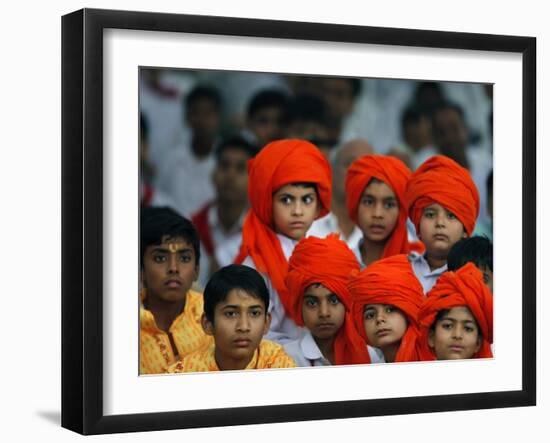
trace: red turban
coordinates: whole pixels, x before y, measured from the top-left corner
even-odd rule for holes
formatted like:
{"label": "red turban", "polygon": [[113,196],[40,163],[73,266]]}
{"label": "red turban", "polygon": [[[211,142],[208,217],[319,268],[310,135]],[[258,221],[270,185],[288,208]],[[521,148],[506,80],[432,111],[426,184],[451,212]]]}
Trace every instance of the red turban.
{"label": "red turban", "polygon": [[240,264],[249,255],[252,259],[258,271],[268,275],[286,310],[288,310],[288,295],[284,281],[288,264],[273,226],[273,204],[272,195],[283,186],[292,183],[312,183],[316,185],[321,207],[319,217],[326,215],[330,211],[331,195],[331,170],[329,164],[321,152],[312,144],[303,140],[277,140],[266,145],[255,158],[249,161],[248,166],[249,182],[248,191],[251,207],[244,221],[241,248],[235,262]]}
{"label": "red turban", "polygon": [[437,155],[426,160],[411,176],[405,193],[405,198],[410,217],[419,233],[419,224],[424,208],[434,203],[438,203],[452,213],[460,220],[469,236],[474,230],[480,207],[478,191],[470,175],[469,171],[448,157]]}
{"label": "red turban", "polygon": [[354,161],[349,168],[346,175],[346,204],[350,218],[357,224],[358,207],[365,188],[373,178],[380,180],[390,187],[395,194],[399,205],[399,214],[396,226],[386,242],[384,250],[381,258],[409,252],[409,246],[406,225],[407,213],[405,202],[405,191],[411,172],[407,166],[396,157],[379,155],[365,155]]}
{"label": "red turban", "polygon": [[307,287],[315,283],[319,283],[334,293],[344,305],[346,313],[344,323],[337,335],[334,343],[335,361],[336,365],[370,363],[367,348],[356,330],[351,313],[351,299],[347,285],[350,275],[359,272],[360,267],[354,254],[343,241],[338,238],[338,234],[330,234],[325,238],[309,237],[302,240],[297,244],[289,261],[289,266],[286,281],[291,303],[288,314],[298,326],[303,326],[302,312],[304,293]]}
{"label": "red turban", "polygon": [[419,349],[422,360],[432,360],[436,359],[434,352],[428,345],[428,335],[439,311],[461,306],[465,306],[469,308],[476,320],[483,337],[483,342],[478,353],[472,358],[492,358],[490,345],[493,341],[493,297],[488,287],[484,284],[482,274],[473,263],[468,263],[454,272],[449,271],[442,274],[435,285],[428,293],[419,313],[418,320],[421,332],[419,340]]}
{"label": "red turban", "polygon": [[422,286],[414,274],[406,255],[402,254],[380,260],[370,265],[349,282],[349,287],[353,302],[352,313],[356,327],[365,341],[368,342],[364,326],[364,307],[369,304],[382,304],[393,305],[402,311],[408,320],[408,325],[396,356],[395,362],[418,361],[417,344],[418,332],[417,315],[424,298]]}

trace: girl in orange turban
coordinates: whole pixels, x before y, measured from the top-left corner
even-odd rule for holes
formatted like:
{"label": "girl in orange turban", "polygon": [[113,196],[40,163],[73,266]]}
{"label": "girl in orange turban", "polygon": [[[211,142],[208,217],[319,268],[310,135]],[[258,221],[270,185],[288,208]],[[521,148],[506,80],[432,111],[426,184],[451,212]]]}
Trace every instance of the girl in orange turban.
{"label": "girl in orange turban", "polygon": [[479,193],[468,171],[450,158],[438,155],[430,158],[421,165],[409,180],[405,194],[405,198],[409,215],[416,228],[419,239],[424,243],[426,252],[424,256],[418,255],[414,256],[412,262],[415,273],[421,282],[425,292],[429,291],[441,274],[447,270],[447,256],[452,246],[461,239],[470,236],[474,230],[479,211]]}
{"label": "girl in orange turban", "polygon": [[482,274],[473,263],[468,263],[455,272],[448,271],[443,274],[429,293],[422,306],[418,315],[418,321],[420,326],[419,353],[422,360],[433,360],[479,358],[492,358],[491,345],[493,341],[493,298],[489,289],[484,283]]}
{"label": "girl in orange turban", "polygon": [[285,313],[291,306],[285,282],[289,258],[296,243],[304,236],[315,219],[327,214],[330,210],[331,192],[331,174],[330,165],[320,151],[312,144],[303,140],[279,140],[270,143],[263,148],[257,156],[248,162],[249,184],[248,191],[251,207],[244,221],[241,249],[235,261],[255,268],[265,277],[271,297],[270,308],[272,319],[270,331],[265,338],[283,343],[298,338],[301,332]]}
{"label": "girl in orange turban", "polygon": [[422,288],[415,276],[406,255],[402,254],[379,260],[359,273],[348,285],[353,301],[352,314],[357,329],[367,344],[381,350],[384,356],[384,362],[418,361],[417,342],[418,334],[417,315],[423,300],[423,293]]}
{"label": "girl in orange turban", "polygon": [[366,155],[355,160],[349,168],[346,177],[346,204],[350,218],[357,224],[363,233],[363,239],[356,254],[364,265],[368,265],[376,260],[398,254],[408,253],[410,249],[406,227],[407,215],[404,196],[407,183],[411,173],[407,166],[396,157],[379,155]]}
{"label": "girl in orange turban", "polygon": [[351,299],[347,285],[351,274],[359,272],[359,265],[354,255],[345,242],[339,239],[337,234],[330,234],[326,238],[308,237],[298,243],[289,261],[289,267],[286,282],[291,302],[288,314],[298,326],[306,326],[307,332],[303,337],[285,345],[285,351],[292,356],[299,366],[315,366],[333,364],[339,365],[369,363],[367,348],[356,330],[351,313]]}

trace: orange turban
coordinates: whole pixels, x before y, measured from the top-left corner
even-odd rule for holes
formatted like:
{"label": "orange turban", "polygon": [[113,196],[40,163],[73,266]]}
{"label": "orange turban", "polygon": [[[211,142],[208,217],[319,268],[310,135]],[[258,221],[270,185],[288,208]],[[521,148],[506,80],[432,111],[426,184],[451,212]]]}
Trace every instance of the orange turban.
{"label": "orange turban", "polygon": [[286,281],[291,303],[288,314],[298,326],[303,326],[302,312],[304,293],[307,287],[315,283],[320,283],[335,294],[343,304],[346,310],[344,323],[337,335],[334,342],[335,360],[336,365],[370,363],[367,348],[356,330],[351,313],[351,299],[347,285],[350,275],[359,272],[360,267],[354,254],[348,247],[346,243],[339,239],[338,234],[330,234],[325,238],[309,237],[302,240],[298,243],[289,261],[289,266]]}
{"label": "orange turban", "polygon": [[407,166],[396,157],[380,155],[365,155],[354,161],[349,168],[346,175],[346,204],[350,218],[357,224],[358,207],[365,188],[373,178],[380,180],[390,187],[395,194],[399,205],[399,216],[395,227],[387,241],[381,258],[409,252],[409,247],[406,224],[407,212],[405,204],[405,191],[411,172]]}
{"label": "orange turban", "polygon": [[475,318],[483,337],[483,343],[474,358],[492,358],[490,345],[493,341],[493,297],[488,287],[484,284],[481,272],[470,262],[454,272],[449,271],[442,274],[433,288],[428,293],[419,313],[418,320],[421,331],[419,342],[419,349],[422,360],[432,360],[436,359],[434,352],[428,345],[428,335],[439,311],[461,306],[467,306]]}
{"label": "orange turban", "polygon": [[419,224],[424,208],[434,203],[438,203],[456,216],[461,222],[469,236],[473,232],[479,212],[480,204],[478,191],[470,175],[469,171],[448,157],[437,155],[426,160],[411,176],[405,194],[405,198],[409,215],[419,233]]}
{"label": "orange turban", "polygon": [[268,144],[252,159],[248,163],[249,184],[248,191],[251,207],[244,221],[241,248],[235,262],[242,263],[247,256],[251,257],[258,271],[268,275],[284,306],[288,312],[288,295],[285,282],[288,264],[273,226],[273,194],[284,185],[295,183],[312,183],[316,185],[321,207],[319,217],[326,215],[330,211],[331,195],[331,170],[329,164],[321,152],[312,144],[303,140],[292,139],[275,141]]}
{"label": "orange turban", "polygon": [[353,302],[352,313],[356,328],[367,343],[368,341],[364,326],[364,307],[369,304],[382,304],[393,305],[402,311],[408,320],[408,327],[402,339],[395,361],[399,362],[410,361],[418,361],[417,344],[418,332],[417,315],[424,298],[422,286],[414,274],[406,255],[402,254],[380,260],[370,265],[349,282],[349,288]]}

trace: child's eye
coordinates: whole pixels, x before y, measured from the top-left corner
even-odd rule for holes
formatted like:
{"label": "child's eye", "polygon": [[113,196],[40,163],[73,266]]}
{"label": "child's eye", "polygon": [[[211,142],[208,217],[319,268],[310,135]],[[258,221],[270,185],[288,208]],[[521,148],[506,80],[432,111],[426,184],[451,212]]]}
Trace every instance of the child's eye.
{"label": "child's eye", "polygon": [[306,306],[309,307],[314,307],[318,304],[316,299],[312,298],[306,298],[305,301]]}
{"label": "child's eye", "polygon": [[385,208],[388,209],[392,209],[396,207],[397,205],[398,204],[394,201],[387,201],[385,204]]}
{"label": "child's eye", "polygon": [[425,211],[424,213],[424,217],[429,218],[433,218],[435,214],[433,211]]}
{"label": "child's eye", "polygon": [[366,206],[370,206],[374,203],[373,199],[369,197],[366,197],[362,199],[362,204]]}
{"label": "child's eye", "polygon": [[446,330],[451,330],[453,326],[452,323],[448,322],[443,322],[445,323],[441,323],[441,327]]}
{"label": "child's eye", "polygon": [[374,317],[375,316],[374,311],[370,310],[364,313],[364,319],[368,320],[372,320]]}
{"label": "child's eye", "polygon": [[250,312],[250,314],[252,317],[256,317],[256,318],[261,316],[262,315],[262,311],[260,310],[254,310]]}
{"label": "child's eye", "polygon": [[471,325],[465,325],[464,328],[465,331],[469,333],[471,333],[475,331],[475,327]]}
{"label": "child's eye", "polygon": [[237,316],[237,312],[235,311],[225,311],[224,314],[225,317],[229,318],[233,318]]}
{"label": "child's eye", "polygon": [[331,295],[328,300],[331,305],[336,305],[340,303],[340,301],[336,295]]}
{"label": "child's eye", "polygon": [[291,201],[290,197],[286,196],[284,196],[280,198],[281,203],[285,204],[286,205],[291,203]]}
{"label": "child's eye", "polygon": [[190,262],[192,258],[191,257],[190,255],[182,255],[181,257],[180,255],[180,260],[185,263],[186,263]]}
{"label": "child's eye", "polygon": [[456,218],[456,217],[453,213],[449,212],[447,212],[447,217],[451,220],[457,219]]}
{"label": "child's eye", "polygon": [[309,204],[313,202],[314,202],[314,200],[313,196],[309,195],[306,196],[302,198],[304,199],[302,199],[304,203]]}
{"label": "child's eye", "polygon": [[153,256],[153,261],[156,263],[162,263],[166,261],[166,256],[164,255],[157,255]]}

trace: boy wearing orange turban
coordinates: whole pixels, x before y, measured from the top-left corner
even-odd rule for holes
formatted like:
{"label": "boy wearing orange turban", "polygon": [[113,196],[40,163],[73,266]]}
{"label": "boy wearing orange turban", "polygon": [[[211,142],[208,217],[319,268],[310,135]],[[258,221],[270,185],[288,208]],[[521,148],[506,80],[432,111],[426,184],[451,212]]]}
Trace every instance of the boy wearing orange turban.
{"label": "boy wearing orange turban", "polygon": [[411,172],[403,162],[395,157],[379,155],[367,155],[359,158],[350,165],[346,177],[346,204],[350,218],[358,225],[364,235],[355,252],[358,259],[364,267],[379,259],[398,254],[408,253],[410,249],[406,225],[407,219],[407,214],[404,197],[405,191]]}
{"label": "boy wearing orange turban", "polygon": [[411,261],[415,274],[420,281],[426,293],[431,289],[441,274],[447,270],[447,256],[452,246],[461,239],[470,236],[474,230],[479,211],[479,193],[468,171],[450,158],[437,155],[424,162],[410,178],[406,189],[405,198],[410,218],[414,224],[419,238],[425,246],[425,254],[411,253]]}
{"label": "boy wearing orange turban", "polygon": [[384,358],[381,362],[395,362],[418,361],[417,342],[418,334],[417,315],[423,300],[423,293],[422,288],[415,276],[406,255],[402,254],[380,260],[365,269],[349,282],[349,288],[353,301],[352,314],[357,329],[367,344],[382,351]]}
{"label": "boy wearing orange turban", "polygon": [[443,274],[429,293],[422,306],[418,315],[418,321],[420,326],[419,353],[422,360],[435,360],[479,358],[492,358],[491,345],[493,341],[493,298],[489,289],[484,283],[481,272],[471,262],[454,272],[448,271]]}
{"label": "boy wearing orange turban", "polygon": [[235,261],[256,268],[264,277],[270,293],[270,302],[271,326],[266,338],[283,344],[299,338],[303,331],[287,316],[291,304],[285,281],[288,265],[288,260],[297,242],[304,237],[314,220],[328,213],[330,208],[331,194],[331,173],[330,166],[323,154],[312,144],[303,140],[277,140],[266,145],[256,157],[248,162],[249,178],[249,198],[251,207],[246,217],[243,227],[243,237],[240,251]]}
{"label": "boy wearing orange turban", "polygon": [[337,234],[330,234],[326,238],[308,237],[299,242],[290,258],[286,282],[291,302],[291,306],[288,314],[297,325],[307,327],[303,337],[284,346],[285,350],[296,362],[299,366],[319,366],[369,363],[367,349],[355,328],[351,313],[351,300],[347,286],[348,279],[353,272],[359,272],[359,265],[353,253],[343,241],[339,239]]}

